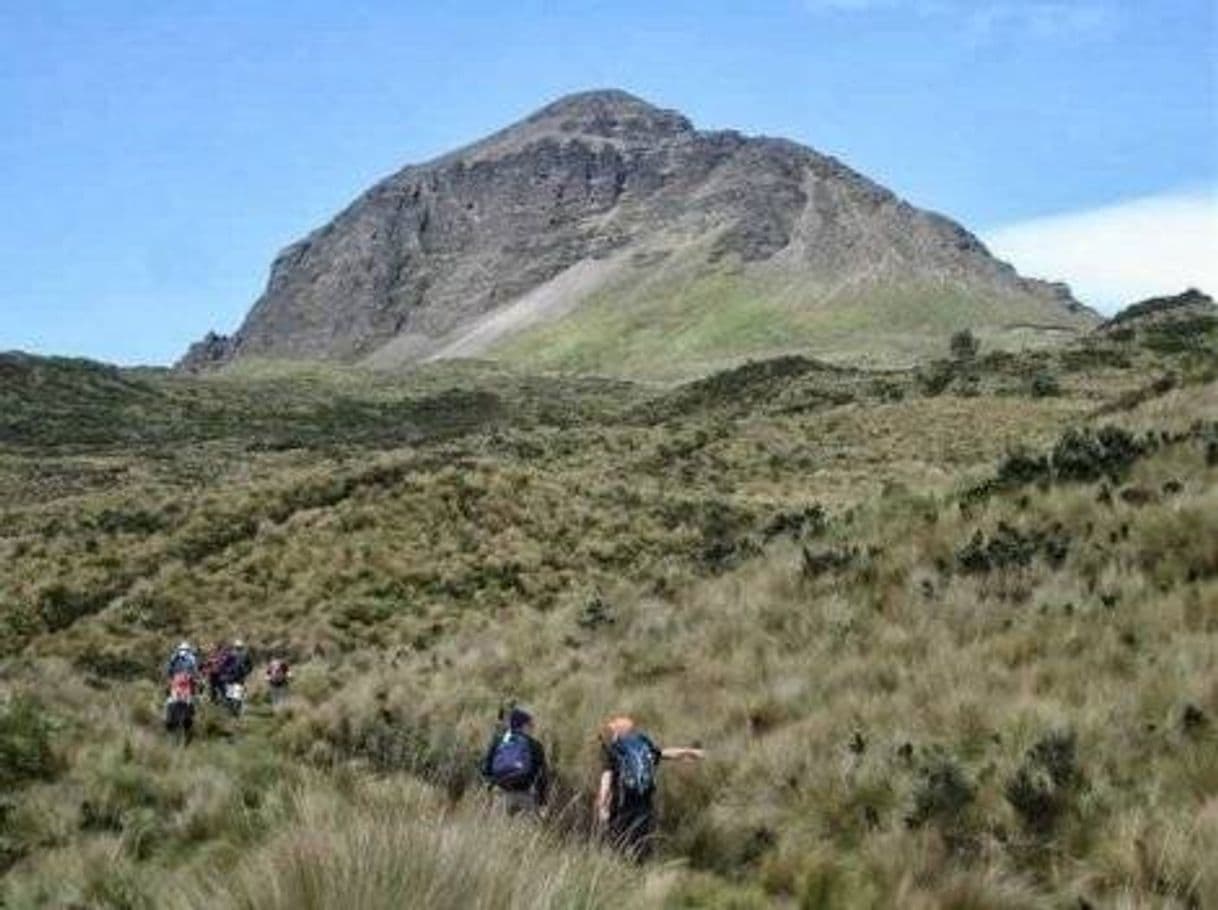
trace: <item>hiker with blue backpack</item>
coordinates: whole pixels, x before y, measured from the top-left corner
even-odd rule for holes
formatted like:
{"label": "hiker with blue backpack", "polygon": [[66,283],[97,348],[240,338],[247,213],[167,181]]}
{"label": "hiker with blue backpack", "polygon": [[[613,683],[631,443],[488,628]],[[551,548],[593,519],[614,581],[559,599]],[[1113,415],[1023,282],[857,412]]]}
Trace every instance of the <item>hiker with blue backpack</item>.
{"label": "hiker with blue backpack", "polygon": [[509,816],[520,814],[537,814],[545,810],[549,793],[549,773],[544,748],[533,736],[534,724],[532,716],[524,709],[513,706],[505,718],[501,716],[482,763],[482,775],[499,803]]}
{"label": "hiker with blue backpack", "polygon": [[609,720],[601,730],[602,772],[597,797],[597,816],[610,843],[631,858],[640,861],[647,859],[652,852],[656,820],[654,801],[658,765],[663,760],[701,760],[705,754],[701,749],[680,747],[660,748],[626,716],[618,716]]}

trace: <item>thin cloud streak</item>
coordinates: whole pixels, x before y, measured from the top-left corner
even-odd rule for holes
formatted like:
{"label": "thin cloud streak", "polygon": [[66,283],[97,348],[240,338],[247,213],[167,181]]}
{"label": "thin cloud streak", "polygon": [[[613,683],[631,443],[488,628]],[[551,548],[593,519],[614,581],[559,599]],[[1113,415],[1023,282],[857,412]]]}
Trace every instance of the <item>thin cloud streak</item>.
{"label": "thin cloud streak", "polygon": [[983,238],[994,254],[1012,263],[1023,274],[1068,282],[1079,299],[1106,313],[1141,299],[1196,287],[1211,294],[1218,294],[1218,186],[1143,197],[1091,210],[1037,218],[984,232]]}

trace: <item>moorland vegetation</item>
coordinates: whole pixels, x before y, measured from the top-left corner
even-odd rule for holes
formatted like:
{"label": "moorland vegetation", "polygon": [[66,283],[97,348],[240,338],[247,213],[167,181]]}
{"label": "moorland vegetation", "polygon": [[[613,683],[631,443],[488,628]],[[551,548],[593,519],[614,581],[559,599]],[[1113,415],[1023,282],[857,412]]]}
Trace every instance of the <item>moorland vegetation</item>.
{"label": "moorland vegetation", "polygon": [[[1218,416],[1218,320],[1189,321],[1129,319],[1062,348],[1012,354],[944,340],[944,358],[914,370],[867,372],[795,357],[752,363],[675,389],[455,363],[396,374],[254,362],[205,378],[4,354],[0,370],[0,905],[15,907],[731,907],[1211,907],[1218,896]],[[589,838],[598,722],[627,710],[658,738],[705,746],[706,763],[664,770],[660,858],[642,869],[622,863]],[[241,720],[205,710],[194,745],[177,749],[160,728],[161,662],[182,636],[204,644],[240,635],[262,654],[285,653],[297,667],[292,702],[278,711],[257,703]],[[488,727],[506,697],[531,706],[556,768],[559,810],[542,826],[488,816],[475,770]]]}

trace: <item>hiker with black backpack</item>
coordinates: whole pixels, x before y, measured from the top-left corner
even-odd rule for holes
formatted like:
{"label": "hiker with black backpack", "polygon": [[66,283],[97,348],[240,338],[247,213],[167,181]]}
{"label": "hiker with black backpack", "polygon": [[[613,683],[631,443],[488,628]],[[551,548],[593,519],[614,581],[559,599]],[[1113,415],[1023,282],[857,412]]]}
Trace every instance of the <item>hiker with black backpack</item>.
{"label": "hiker with black backpack", "polygon": [[482,763],[482,775],[499,803],[510,817],[521,813],[536,814],[544,811],[549,795],[549,771],[543,746],[533,737],[534,723],[531,714],[524,709],[512,707],[505,719],[502,713]]}
{"label": "hiker with black backpack", "polygon": [[602,771],[597,797],[597,817],[610,843],[631,858],[640,861],[647,859],[652,852],[656,820],[654,804],[658,766],[661,760],[701,760],[705,754],[702,749],[681,747],[660,748],[626,716],[610,718],[601,731]]}

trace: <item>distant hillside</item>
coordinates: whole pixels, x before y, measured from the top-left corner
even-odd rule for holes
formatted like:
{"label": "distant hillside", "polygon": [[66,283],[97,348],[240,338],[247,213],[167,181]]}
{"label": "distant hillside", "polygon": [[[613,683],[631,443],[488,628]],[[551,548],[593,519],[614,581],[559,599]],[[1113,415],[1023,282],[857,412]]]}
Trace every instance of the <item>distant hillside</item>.
{"label": "distant hillside", "polygon": [[405,378],[323,364],[243,364],[219,376],[188,377],[165,370],[125,369],[86,360],[42,357],[15,352],[0,354],[0,449],[100,452],[160,450],[187,441],[231,444],[249,450],[388,447],[433,441],[499,425],[564,424],[582,419],[589,413],[612,413],[642,400],[644,390],[609,380],[532,377],[482,364],[435,365]]}
{"label": "distant hillside", "polygon": [[481,356],[560,370],[665,378],[699,375],[747,358],[799,352],[853,362],[909,362],[940,346],[950,332],[969,327],[994,344],[1009,347],[1059,340],[1097,322],[1062,286],[1026,279],[992,256],[974,235],[944,217],[917,209],[834,159],[787,140],[697,130],[679,113],[659,109],[621,91],[600,91],[565,97],[499,133],[425,164],[409,166],[371,188],[335,219],[278,255],[266,290],[233,337],[210,334],[184,357],[180,366],[193,371],[247,358],[326,359],[391,367],[432,359]]}
{"label": "distant hillside", "polygon": [[1218,319],[1218,306],[1210,296],[1196,289],[1191,288],[1180,294],[1150,298],[1127,306],[1099,327],[1102,332],[1124,327],[1128,328],[1184,319]]}

